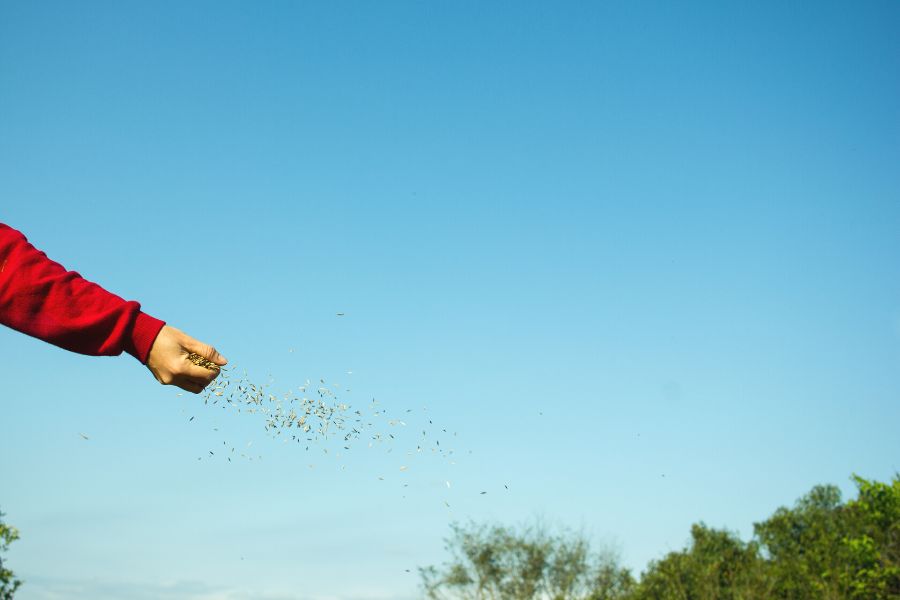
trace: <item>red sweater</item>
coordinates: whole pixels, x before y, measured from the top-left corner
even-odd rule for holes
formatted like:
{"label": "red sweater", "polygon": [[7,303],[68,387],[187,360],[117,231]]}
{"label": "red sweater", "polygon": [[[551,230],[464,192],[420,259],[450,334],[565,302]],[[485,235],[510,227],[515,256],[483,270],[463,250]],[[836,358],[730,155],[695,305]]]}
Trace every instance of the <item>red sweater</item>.
{"label": "red sweater", "polygon": [[139,303],[125,300],[84,279],[76,272],[67,270],[30,244],[23,234],[0,222],[0,323],[26,334],[74,352],[91,355],[119,355],[124,350],[144,363],[159,332],[165,323],[142,312]]}

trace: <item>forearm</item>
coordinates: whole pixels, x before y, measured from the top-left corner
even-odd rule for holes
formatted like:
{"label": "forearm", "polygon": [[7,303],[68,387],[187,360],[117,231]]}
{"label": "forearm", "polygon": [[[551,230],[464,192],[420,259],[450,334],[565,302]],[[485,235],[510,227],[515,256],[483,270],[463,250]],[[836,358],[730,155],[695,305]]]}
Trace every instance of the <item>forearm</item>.
{"label": "forearm", "polygon": [[71,351],[91,355],[117,355],[126,351],[145,363],[152,344],[164,323],[142,312],[137,302],[124,300],[46,257],[44,253],[32,246],[21,233],[0,223],[0,323],[24,333]]}

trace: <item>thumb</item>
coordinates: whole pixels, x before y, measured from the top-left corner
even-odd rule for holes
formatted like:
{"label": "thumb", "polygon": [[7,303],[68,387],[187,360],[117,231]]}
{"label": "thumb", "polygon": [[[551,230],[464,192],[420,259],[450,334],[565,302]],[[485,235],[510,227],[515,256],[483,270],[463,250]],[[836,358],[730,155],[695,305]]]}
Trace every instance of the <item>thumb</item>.
{"label": "thumb", "polygon": [[203,343],[188,336],[186,340],[182,344],[185,349],[211,361],[223,367],[228,362],[226,358],[221,355],[213,346]]}

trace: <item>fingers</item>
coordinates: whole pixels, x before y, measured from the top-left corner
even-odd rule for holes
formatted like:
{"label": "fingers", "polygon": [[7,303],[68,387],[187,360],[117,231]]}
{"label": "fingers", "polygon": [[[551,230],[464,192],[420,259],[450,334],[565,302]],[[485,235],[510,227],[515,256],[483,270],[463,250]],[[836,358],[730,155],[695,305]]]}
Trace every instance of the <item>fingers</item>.
{"label": "fingers", "polygon": [[173,384],[180,388],[195,394],[201,393],[209,382],[203,382],[186,377],[180,377],[173,382]]}
{"label": "fingers", "polygon": [[202,382],[206,385],[211,382],[219,375],[219,371],[199,366],[193,363],[184,355],[183,362],[179,367],[178,375],[184,377]]}
{"label": "fingers", "polygon": [[146,365],[158,381],[164,385],[173,385],[195,394],[201,393],[219,374],[219,370],[202,367],[191,362],[186,356],[193,352],[219,366],[227,365],[227,360],[212,347],[189,336],[180,330],[167,325],[162,328],[152,346]]}
{"label": "fingers", "polygon": [[195,394],[199,394],[203,391],[204,387],[196,381],[188,379],[177,379],[171,384],[184,390]]}
{"label": "fingers", "polygon": [[183,347],[190,352],[193,352],[223,367],[228,362],[213,346],[200,342],[189,336],[185,335],[185,338],[182,342]]}

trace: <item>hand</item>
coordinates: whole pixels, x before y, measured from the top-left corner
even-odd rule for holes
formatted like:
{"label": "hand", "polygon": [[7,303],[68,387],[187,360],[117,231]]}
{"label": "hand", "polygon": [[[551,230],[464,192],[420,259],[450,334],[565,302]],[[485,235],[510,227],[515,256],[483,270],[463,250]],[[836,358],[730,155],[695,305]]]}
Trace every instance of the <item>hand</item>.
{"label": "hand", "polygon": [[154,342],[147,359],[147,366],[157,380],[164,385],[174,385],[192,393],[198,394],[219,375],[219,371],[205,368],[194,364],[188,358],[189,353],[195,353],[221,366],[227,365],[227,360],[223,357],[211,346],[198,341],[179,330],[169,326],[164,326]]}

